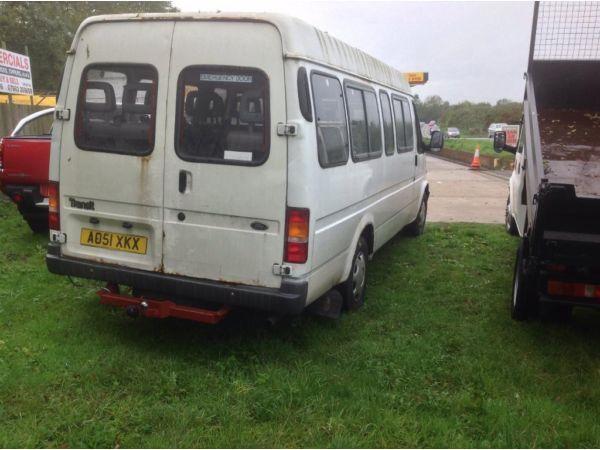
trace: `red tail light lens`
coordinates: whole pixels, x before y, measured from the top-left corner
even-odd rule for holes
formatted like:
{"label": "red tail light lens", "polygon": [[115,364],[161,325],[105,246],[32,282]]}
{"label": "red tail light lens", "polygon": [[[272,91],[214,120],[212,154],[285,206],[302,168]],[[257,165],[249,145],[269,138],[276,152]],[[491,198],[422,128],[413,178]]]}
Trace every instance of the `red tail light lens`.
{"label": "red tail light lens", "polygon": [[306,263],[308,256],[309,226],[310,213],[308,209],[294,208],[288,208],[287,212],[285,242],[284,261],[292,263]]}
{"label": "red tail light lens", "polygon": [[547,286],[549,294],[559,296],[590,298],[600,298],[600,285],[593,285],[581,283],[574,283],[562,282],[550,280]]}
{"label": "red tail light lens", "polygon": [[48,186],[49,210],[48,208],[49,214],[48,218],[49,228],[52,230],[60,231],[60,216],[59,212],[60,208],[59,199],[59,184],[56,182],[50,182]]}

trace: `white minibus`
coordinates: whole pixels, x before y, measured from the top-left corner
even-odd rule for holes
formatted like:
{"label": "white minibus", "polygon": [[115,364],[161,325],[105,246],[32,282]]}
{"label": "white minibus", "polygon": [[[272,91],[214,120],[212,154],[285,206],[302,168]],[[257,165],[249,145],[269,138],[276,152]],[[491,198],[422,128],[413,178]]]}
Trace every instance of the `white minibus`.
{"label": "white minibus", "polygon": [[401,72],[297,19],[273,14],[180,14],[130,14],[92,17],[81,23],[69,52],[55,112],[50,167],[50,241],[46,264],[52,273],[107,281],[107,288],[100,292],[101,302],[126,308],[130,315],[183,318],[215,323],[232,308],[251,308],[278,314],[298,314],[314,302],[332,296],[351,310],[364,304],[368,260],[387,241],[406,227],[416,236],[424,230],[428,195],[424,151],[442,146],[442,134],[434,133],[429,144],[423,142],[409,85]]}

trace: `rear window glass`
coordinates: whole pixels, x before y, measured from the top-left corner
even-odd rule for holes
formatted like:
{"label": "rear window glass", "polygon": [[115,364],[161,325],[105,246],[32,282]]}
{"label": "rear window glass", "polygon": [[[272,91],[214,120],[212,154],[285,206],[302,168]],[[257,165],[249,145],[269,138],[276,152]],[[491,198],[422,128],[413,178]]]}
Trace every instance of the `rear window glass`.
{"label": "rear window glass", "polygon": [[180,75],[178,87],[178,117],[176,135],[176,150],[179,157],[187,161],[255,165],[262,164],[268,157],[270,132],[268,88],[268,80],[263,72],[253,69],[225,67],[206,67],[198,66],[184,69]]}
{"label": "rear window glass", "polygon": [[152,152],[154,145],[156,101],[157,84],[158,80],[156,69],[148,65],[124,65],[105,64],[89,66],[83,72],[78,101],[75,128],[75,143],[81,149],[142,156]]}
{"label": "rear window glass", "polygon": [[370,156],[377,156],[381,154],[382,150],[382,140],[380,119],[377,101],[375,93],[366,91],[363,92],[365,103],[365,108],[367,115],[369,140]]}
{"label": "rear window glass", "polygon": [[413,124],[411,115],[410,108],[408,101],[403,100],[402,105],[404,116],[405,131],[406,141],[406,146],[411,149],[413,148],[414,142]]}
{"label": "rear window glass", "polygon": [[410,148],[407,143],[406,124],[405,126],[404,110],[402,104],[403,102],[399,99],[393,98],[392,102],[395,122],[396,132],[396,143],[398,152],[410,151]]}
{"label": "rear window glass", "polygon": [[347,124],[341,84],[337,78],[316,73],[312,73],[311,77],[316,121],[318,156],[321,166],[326,167],[341,165],[346,163],[348,159],[348,137]]}

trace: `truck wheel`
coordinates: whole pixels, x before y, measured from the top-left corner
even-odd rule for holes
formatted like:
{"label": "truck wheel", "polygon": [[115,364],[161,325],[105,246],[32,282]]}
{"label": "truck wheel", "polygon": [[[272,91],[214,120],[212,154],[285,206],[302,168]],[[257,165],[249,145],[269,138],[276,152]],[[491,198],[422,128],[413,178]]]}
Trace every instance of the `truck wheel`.
{"label": "truck wheel", "polygon": [[506,230],[510,235],[517,236],[518,234],[518,229],[515,221],[514,218],[510,212],[510,196],[507,200],[506,208],[505,213],[505,222]]}
{"label": "truck wheel", "polygon": [[521,240],[517,253],[515,265],[511,306],[511,317],[515,320],[522,321],[527,319],[533,315],[535,302],[534,293],[532,289],[532,284],[530,276],[525,273],[526,251],[526,240]]}
{"label": "truck wheel", "polygon": [[359,239],[355,253],[353,258],[352,265],[348,279],[341,285],[341,289],[344,299],[344,305],[347,310],[355,310],[363,306],[365,297],[366,287],[366,281],[368,257],[369,251],[367,241],[362,235]]}
{"label": "truck wheel", "polygon": [[415,220],[406,227],[406,232],[410,235],[415,237],[423,234],[425,229],[427,214],[427,209],[428,197],[427,192],[423,198],[419,211]]}

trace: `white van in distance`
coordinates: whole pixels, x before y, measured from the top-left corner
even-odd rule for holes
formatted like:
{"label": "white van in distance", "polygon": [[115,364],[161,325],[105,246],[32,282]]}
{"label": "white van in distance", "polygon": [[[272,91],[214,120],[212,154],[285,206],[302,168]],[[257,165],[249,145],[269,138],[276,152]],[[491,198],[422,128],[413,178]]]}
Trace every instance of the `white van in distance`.
{"label": "white van in distance", "polygon": [[[128,313],[157,317],[175,316],[208,322],[217,322],[232,307],[252,308],[280,314],[297,314],[335,288],[342,293],[346,308],[358,308],[364,301],[367,265],[372,254],[407,225],[415,236],[424,230],[428,194],[424,150],[442,147],[441,133],[434,133],[429,145],[423,143],[409,85],[401,72],[297,19],[271,14],[185,14],[132,14],[91,17],[80,25],[70,49],[58,98],[51,154],[50,240],[46,263],[52,273],[107,281],[107,289],[100,294],[102,302],[128,308]],[[133,287],[132,295],[121,295],[118,285]]]}

